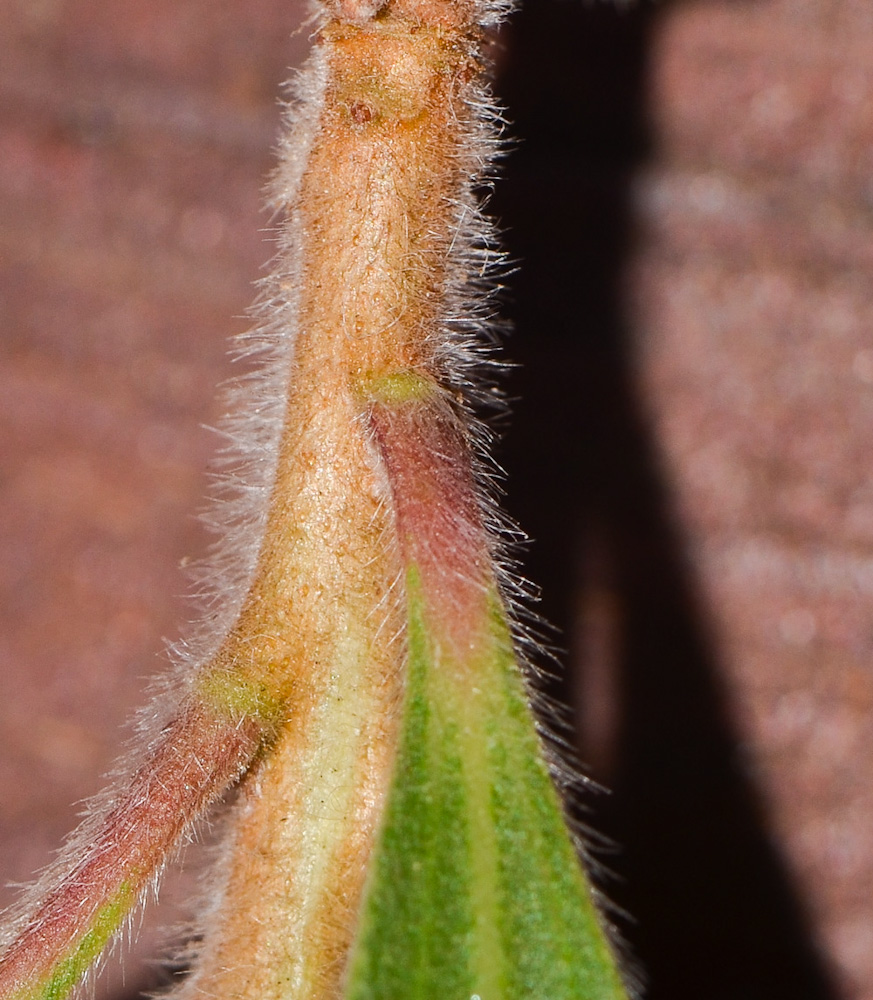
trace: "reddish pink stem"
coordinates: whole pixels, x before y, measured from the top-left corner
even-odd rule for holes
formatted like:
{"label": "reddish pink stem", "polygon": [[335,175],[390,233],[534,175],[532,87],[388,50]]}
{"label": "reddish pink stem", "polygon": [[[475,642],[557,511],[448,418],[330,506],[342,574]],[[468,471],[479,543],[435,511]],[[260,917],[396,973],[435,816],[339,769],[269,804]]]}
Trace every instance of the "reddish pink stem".
{"label": "reddish pink stem", "polygon": [[437,391],[425,398],[387,404],[373,401],[369,410],[370,420],[391,488],[402,557],[406,566],[415,566],[420,574],[429,607],[442,633],[460,655],[469,649],[482,627],[485,590],[492,581],[491,561],[479,500],[471,469],[470,449],[460,423],[447,400]]}
{"label": "reddish pink stem", "polygon": [[257,750],[262,735],[259,723],[251,719],[238,723],[218,718],[200,705],[191,704],[167,726],[145,762],[134,773],[118,801],[99,826],[85,856],[44,899],[38,911],[0,959],[0,997],[14,997],[39,987],[73,951],[103,907],[127,896],[131,906],[147,883],[160,872],[161,866],[196,819],[243,772]]}

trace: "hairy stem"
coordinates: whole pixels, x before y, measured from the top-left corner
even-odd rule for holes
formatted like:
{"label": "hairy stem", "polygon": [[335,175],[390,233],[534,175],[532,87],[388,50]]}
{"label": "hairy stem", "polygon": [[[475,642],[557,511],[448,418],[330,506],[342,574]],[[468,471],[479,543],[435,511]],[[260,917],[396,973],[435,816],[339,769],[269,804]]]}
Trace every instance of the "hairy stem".
{"label": "hairy stem", "polygon": [[81,859],[42,902],[38,910],[5,953],[0,964],[0,995],[6,1000],[29,1000],[62,997],[74,986],[100,952],[196,818],[242,773],[258,749],[263,733],[256,718],[237,719],[216,713],[201,704],[190,704],[163,732],[146,763],[133,774],[127,789],[83,847]]}

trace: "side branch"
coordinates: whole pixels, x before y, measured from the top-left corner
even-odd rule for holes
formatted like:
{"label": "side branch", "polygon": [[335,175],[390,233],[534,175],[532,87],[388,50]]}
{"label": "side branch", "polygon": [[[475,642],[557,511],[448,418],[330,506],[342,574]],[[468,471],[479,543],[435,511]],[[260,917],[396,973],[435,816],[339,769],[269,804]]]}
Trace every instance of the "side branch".
{"label": "side branch", "polygon": [[148,886],[160,874],[163,864],[198,818],[244,771],[260,747],[263,731],[256,719],[233,720],[195,702],[188,705],[164,730],[146,761],[136,770],[118,801],[98,826],[81,860],[43,900],[38,910],[0,959],[0,999],[8,1000],[52,1000],[63,996],[75,985],[121,925]]}

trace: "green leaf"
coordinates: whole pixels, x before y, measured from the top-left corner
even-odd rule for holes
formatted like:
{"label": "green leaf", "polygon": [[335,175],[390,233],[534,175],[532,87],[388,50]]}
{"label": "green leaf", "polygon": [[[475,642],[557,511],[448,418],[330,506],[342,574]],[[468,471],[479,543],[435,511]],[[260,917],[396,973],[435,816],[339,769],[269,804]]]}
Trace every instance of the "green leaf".
{"label": "green leaf", "polygon": [[415,565],[407,574],[409,610],[409,676],[401,740],[381,835],[373,859],[346,991],[346,1000],[621,1000],[626,994],[562,816],[561,807],[544,760],[502,608],[495,595],[483,640],[472,647],[469,663],[449,662],[446,642],[440,642],[438,624],[428,619],[428,603]]}

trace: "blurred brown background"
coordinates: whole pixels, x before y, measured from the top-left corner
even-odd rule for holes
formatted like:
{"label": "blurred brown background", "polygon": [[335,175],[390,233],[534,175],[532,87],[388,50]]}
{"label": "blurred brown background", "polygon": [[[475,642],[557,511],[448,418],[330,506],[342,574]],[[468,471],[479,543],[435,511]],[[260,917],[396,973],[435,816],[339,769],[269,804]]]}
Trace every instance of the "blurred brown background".
{"label": "blurred brown background", "polygon": [[[511,280],[504,308],[517,326],[507,352],[525,365],[511,376],[509,391],[520,396],[499,455],[510,472],[509,507],[536,541],[523,553],[526,572],[543,587],[542,609],[569,648],[582,756],[614,794],[590,797],[588,820],[619,845],[603,859],[618,875],[607,891],[636,921],[619,919],[657,1000],[873,999],[873,450],[869,444],[873,407],[873,9],[868,0],[700,0],[619,7],[566,0],[532,0],[503,36],[498,85],[519,138],[493,203],[521,269]],[[0,878],[16,883],[46,863],[119,750],[120,728],[161,666],[162,637],[176,638],[189,614],[180,562],[201,555],[207,538],[193,517],[205,497],[218,383],[232,373],[225,338],[243,329],[252,287],[271,251],[259,197],[278,127],[277,88],[309,44],[298,0],[6,0],[0,8]],[[161,971],[132,963],[125,982],[113,968],[100,992],[118,998],[161,981]],[[154,918],[136,953],[155,955]],[[188,883],[176,877],[168,896],[184,896]]]}

